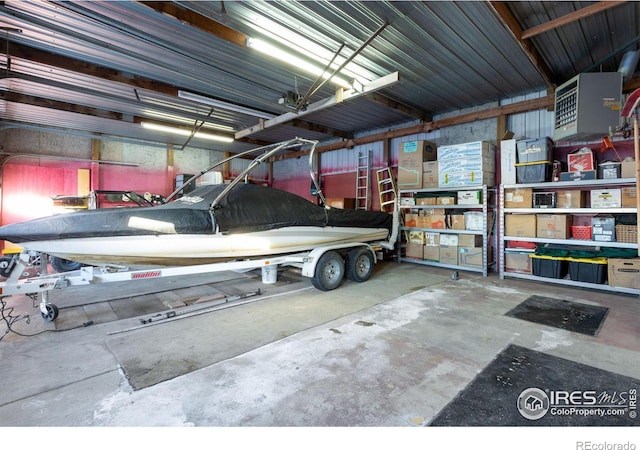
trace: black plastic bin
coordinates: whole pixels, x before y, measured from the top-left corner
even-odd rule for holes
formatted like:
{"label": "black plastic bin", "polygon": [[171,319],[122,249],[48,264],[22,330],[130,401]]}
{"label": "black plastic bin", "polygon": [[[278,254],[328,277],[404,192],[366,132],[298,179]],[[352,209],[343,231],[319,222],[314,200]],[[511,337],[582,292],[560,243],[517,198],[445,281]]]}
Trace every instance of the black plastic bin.
{"label": "black plastic bin", "polygon": [[569,262],[567,258],[563,257],[556,257],[544,255],[538,255],[533,254],[529,255],[532,260],[532,267],[533,275],[543,277],[560,279],[565,278],[568,273]]}
{"label": "black plastic bin", "polygon": [[599,284],[606,284],[608,277],[608,258],[600,257],[595,258],[568,258],[570,279],[573,281],[583,282]]}
{"label": "black plastic bin", "polygon": [[536,183],[550,181],[552,172],[552,164],[549,160],[544,162],[536,163],[521,163],[515,164],[516,168],[516,177],[517,183],[523,184],[526,183]]}

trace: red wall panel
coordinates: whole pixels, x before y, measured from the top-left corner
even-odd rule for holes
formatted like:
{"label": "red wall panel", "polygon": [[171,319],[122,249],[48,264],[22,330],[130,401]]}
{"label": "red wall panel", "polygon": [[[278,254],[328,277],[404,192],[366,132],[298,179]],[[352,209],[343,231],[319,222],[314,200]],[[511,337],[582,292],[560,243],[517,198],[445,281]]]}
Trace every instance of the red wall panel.
{"label": "red wall panel", "polygon": [[141,193],[148,192],[165,196],[169,194],[167,179],[170,175],[164,170],[150,171],[141,167],[109,165],[100,165],[99,189],[108,190],[129,190]]}
{"label": "red wall panel", "polygon": [[315,202],[315,197],[311,195],[310,190],[311,181],[308,175],[306,177],[290,178],[290,179],[278,181],[279,180],[274,180],[272,187],[296,194],[310,201]]}
{"label": "red wall panel", "polygon": [[3,168],[2,187],[2,198],[1,223],[4,224],[17,222],[50,215],[53,211],[51,197],[57,195],[77,195],[77,170],[66,167],[60,168],[25,165],[8,164]]}

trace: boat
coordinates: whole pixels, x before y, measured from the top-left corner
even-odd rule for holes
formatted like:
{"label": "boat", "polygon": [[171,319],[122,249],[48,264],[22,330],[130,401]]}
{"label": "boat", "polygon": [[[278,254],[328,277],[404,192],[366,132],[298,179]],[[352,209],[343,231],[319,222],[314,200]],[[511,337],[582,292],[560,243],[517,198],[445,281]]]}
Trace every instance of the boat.
{"label": "boat", "polygon": [[[141,268],[206,264],[248,258],[288,254],[311,250],[318,247],[346,243],[384,241],[389,249],[393,247],[397,230],[397,216],[384,212],[344,209],[328,207],[311,171],[312,184],[321,199],[317,204],[290,192],[247,182],[247,173],[279,151],[303,144],[311,144],[310,162],[317,142],[297,138],[271,147],[252,161],[244,171],[229,184],[203,185],[180,197],[173,192],[166,203],[157,206],[87,210],[46,217],[0,227],[0,239],[9,241],[31,251],[42,253],[67,260],[95,266],[120,266],[128,268]],[[225,160],[193,177],[195,179],[228,160]]]}

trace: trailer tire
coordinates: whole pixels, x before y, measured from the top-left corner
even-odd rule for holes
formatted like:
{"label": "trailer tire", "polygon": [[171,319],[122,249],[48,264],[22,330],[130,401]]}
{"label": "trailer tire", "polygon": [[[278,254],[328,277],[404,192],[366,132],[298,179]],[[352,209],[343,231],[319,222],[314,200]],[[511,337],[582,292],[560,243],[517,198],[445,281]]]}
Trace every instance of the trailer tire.
{"label": "trailer tire", "polygon": [[372,275],[375,262],[372,253],[366,248],[361,247],[351,250],[347,255],[347,262],[346,275],[349,280],[357,282],[363,282],[368,280]]}
{"label": "trailer tire", "polygon": [[11,270],[14,264],[14,257],[5,256],[4,257],[0,257],[0,276],[3,277],[7,278],[11,275]]}
{"label": "trailer tire", "polygon": [[62,273],[71,271],[78,270],[82,267],[81,263],[66,259],[58,257],[51,257],[51,264],[54,269],[58,272]]}
{"label": "trailer tire", "polygon": [[315,269],[315,276],[311,279],[313,286],[320,290],[325,291],[332,290],[338,287],[344,278],[345,270],[345,262],[341,255],[335,251],[328,251],[321,256]]}

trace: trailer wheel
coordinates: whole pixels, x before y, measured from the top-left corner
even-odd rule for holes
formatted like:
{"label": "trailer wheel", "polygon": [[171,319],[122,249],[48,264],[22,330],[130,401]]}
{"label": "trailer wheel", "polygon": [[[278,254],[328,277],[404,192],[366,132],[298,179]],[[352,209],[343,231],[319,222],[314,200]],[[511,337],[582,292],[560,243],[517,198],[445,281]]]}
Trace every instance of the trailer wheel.
{"label": "trailer wheel", "polygon": [[13,267],[13,257],[12,257],[5,256],[0,258],[0,276],[7,278],[10,276],[12,267]]}
{"label": "trailer wheel", "polygon": [[373,272],[374,260],[372,253],[367,248],[357,248],[350,251],[347,256],[347,263],[346,275],[348,279],[357,282],[363,282],[368,280],[371,276]]}
{"label": "trailer wheel", "polygon": [[45,312],[41,312],[41,316],[45,321],[50,322],[54,321],[58,316],[59,311],[57,306],[52,304],[47,304],[46,306],[45,304],[46,314]]}
{"label": "trailer wheel", "polygon": [[328,251],[320,257],[315,270],[315,276],[311,279],[313,286],[320,290],[324,291],[333,290],[339,286],[343,279],[345,271],[345,264],[344,260],[340,254],[334,251]]}
{"label": "trailer wheel", "polygon": [[71,271],[78,270],[82,267],[81,263],[70,260],[65,259],[58,257],[51,257],[51,264],[54,269],[58,272],[67,272]]}

